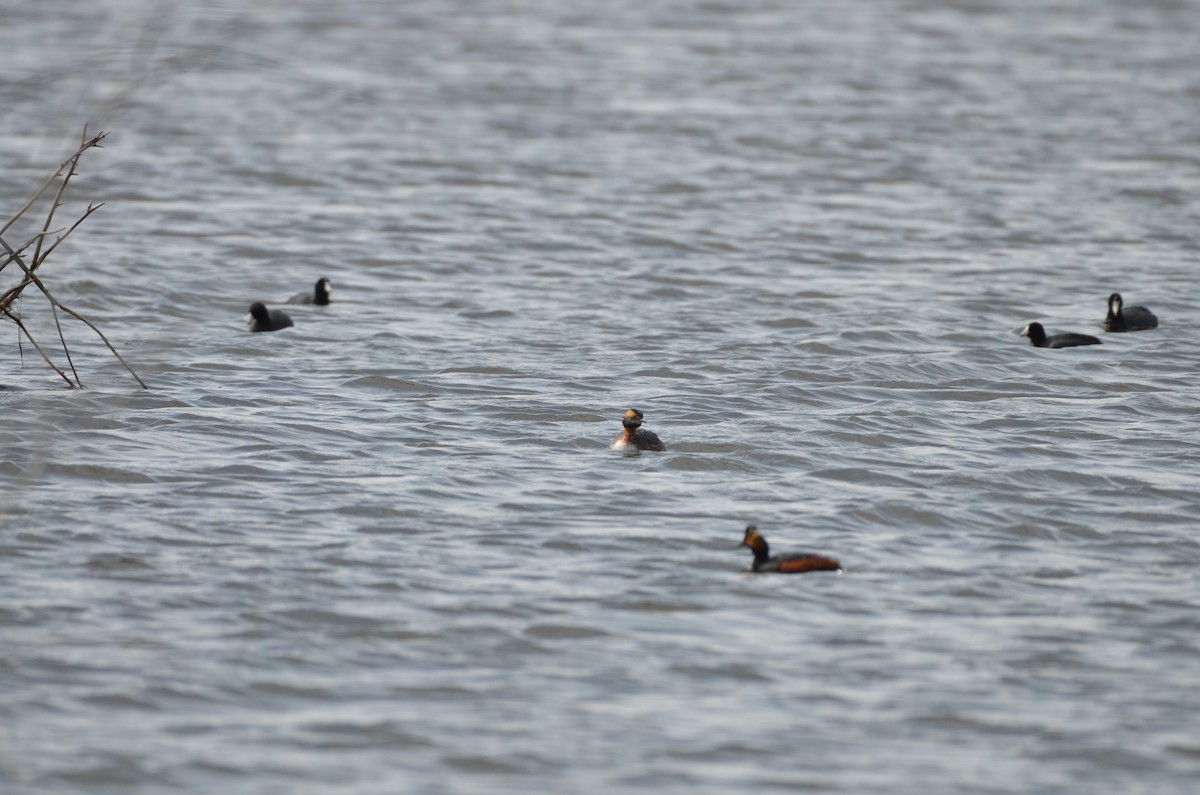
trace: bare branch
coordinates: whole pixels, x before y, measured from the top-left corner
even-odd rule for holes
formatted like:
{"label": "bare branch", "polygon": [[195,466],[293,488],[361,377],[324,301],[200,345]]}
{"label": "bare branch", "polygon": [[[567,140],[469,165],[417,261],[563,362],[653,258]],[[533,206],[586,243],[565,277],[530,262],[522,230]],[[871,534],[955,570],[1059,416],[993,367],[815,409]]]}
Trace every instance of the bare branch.
{"label": "bare branch", "polygon": [[[97,204],[91,203],[79,219],[75,221],[72,225],[59,233],[56,239],[42,255],[40,261],[37,257],[36,250],[34,259],[35,263],[32,269],[35,271],[42,261],[72,232],[95,211],[104,206],[103,202]],[[45,235],[54,233],[43,232],[38,239],[43,239]]]}
{"label": "bare branch", "polygon": [[[35,244],[38,239],[45,236],[45,233],[39,232],[32,237],[15,250],[0,236],[0,245],[8,254],[8,258],[3,261],[0,265],[0,272],[11,263],[18,258],[19,254],[23,252]],[[56,234],[62,230],[56,230]]]}
{"label": "bare branch", "polygon": [[[77,173],[78,161],[85,149],[81,148],[67,162],[69,166],[59,185],[58,189],[48,211],[42,230],[43,234],[48,233],[56,212],[63,204],[63,198],[71,180]],[[42,253],[42,244],[45,238],[39,237],[35,246],[31,269],[36,270],[44,260]],[[85,218],[91,211],[89,206],[89,212],[84,214]]]}
{"label": "bare branch", "polygon": [[[130,373],[143,389],[149,389],[146,384],[120,354],[101,331],[90,321],[80,313],[61,303],[50,291],[45,285],[41,278],[26,267],[18,258],[18,264],[25,270],[26,280],[19,286],[22,290],[25,285],[32,283],[43,293],[52,307],[60,309],[84,323],[97,334],[113,354]],[[0,307],[4,307],[3,311],[10,316],[4,301],[8,296],[7,292],[4,297],[0,299]],[[69,364],[71,360],[64,338],[62,342]],[[61,339],[62,335],[62,330],[55,313],[55,320]],[[80,387],[82,383],[72,363],[72,368]],[[13,288],[10,293],[15,291],[19,288]]]}
{"label": "bare branch", "polygon": [[94,331],[105,344],[115,357],[116,357],[143,389],[149,389],[147,385],[137,374],[124,358],[120,354],[101,331],[90,321],[82,315],[68,307],[60,303],[56,302],[58,307],[64,311],[82,322]]}
{"label": "bare branch", "polygon": [[[85,125],[80,147],[68,159],[63,162],[26,205],[0,229],[0,247],[8,256],[0,266],[0,270],[15,261],[25,276],[0,296],[0,315],[11,319],[49,365],[72,387],[83,387],[82,381],[75,367],[58,311],[59,309],[80,321],[93,330],[143,389],[148,387],[95,324],[78,312],[61,303],[53,294],[37,273],[43,263],[74,230],[104,204],[92,202],[76,221],[66,228],[50,231],[58,208],[63,206],[67,188],[77,169],[82,153],[93,147],[98,147],[108,133],[103,133],[89,138]],[[18,314],[10,308],[30,284],[36,285],[49,304],[61,345],[75,381],[52,362],[47,353],[34,338]],[[13,249],[3,238],[3,234],[35,205],[54,181],[61,177],[60,183],[47,212],[41,231],[32,237],[18,249]],[[27,262],[24,254],[31,246],[34,251]]]}
{"label": "bare branch", "polygon": [[74,365],[56,307],[59,303],[47,291],[47,295],[51,300],[51,309],[53,317],[63,351],[76,383],[82,388],[84,386],[80,377]]}
{"label": "bare branch", "polygon": [[36,203],[55,180],[62,174],[63,170],[73,163],[77,163],[79,156],[89,148],[98,147],[101,141],[107,136],[108,132],[103,132],[89,139],[85,140],[76,152],[65,160],[58,168],[43,184],[34,195],[0,230],[1,236]]}
{"label": "bare branch", "polygon": [[20,317],[6,308],[3,310],[3,314],[9,317],[14,322],[43,358],[49,366],[63,378],[71,388],[77,387],[66,374],[66,373],[56,366],[25,326]]}

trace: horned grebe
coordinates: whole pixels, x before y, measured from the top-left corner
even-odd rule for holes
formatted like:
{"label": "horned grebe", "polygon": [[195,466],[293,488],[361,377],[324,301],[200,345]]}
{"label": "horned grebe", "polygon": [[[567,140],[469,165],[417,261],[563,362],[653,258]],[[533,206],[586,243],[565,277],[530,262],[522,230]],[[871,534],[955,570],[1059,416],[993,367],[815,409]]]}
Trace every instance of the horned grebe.
{"label": "horned grebe", "polygon": [[1140,306],[1130,307],[1123,311],[1123,301],[1120,293],[1112,293],[1108,300],[1107,315],[1103,325],[1104,329],[1109,332],[1123,332],[1151,329],[1158,327],[1158,319],[1148,308]]}
{"label": "horned grebe", "polygon": [[250,306],[247,318],[247,327],[250,332],[259,332],[276,331],[294,325],[292,319],[279,309],[269,309],[261,302],[255,302]]}
{"label": "horned grebe", "polygon": [[313,293],[298,293],[287,299],[286,303],[291,304],[304,304],[327,305],[330,303],[330,298],[332,290],[332,282],[327,278],[321,277],[315,284]]}
{"label": "horned grebe", "polygon": [[1028,336],[1033,346],[1043,348],[1061,348],[1097,344],[1101,344],[1101,340],[1093,336],[1072,332],[1068,332],[1047,336],[1043,326],[1038,322],[1030,322],[1019,332],[1020,336]]}
{"label": "horned grebe", "polygon": [[794,553],[770,558],[768,543],[753,524],[746,528],[743,545],[748,546],[754,554],[752,572],[802,573],[813,571],[839,571],[841,567],[838,561],[828,557],[807,553]]}
{"label": "horned grebe", "polygon": [[655,433],[640,427],[644,417],[643,412],[632,407],[625,414],[622,421],[624,429],[623,433],[615,438],[610,445],[611,450],[623,450],[634,446],[637,450],[666,451],[665,445]]}

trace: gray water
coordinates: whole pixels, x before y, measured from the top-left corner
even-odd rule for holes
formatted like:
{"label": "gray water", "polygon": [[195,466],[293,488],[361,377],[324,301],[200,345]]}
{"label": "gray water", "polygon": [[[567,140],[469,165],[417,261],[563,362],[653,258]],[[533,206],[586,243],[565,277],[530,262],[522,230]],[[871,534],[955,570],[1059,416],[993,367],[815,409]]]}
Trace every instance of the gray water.
{"label": "gray water", "polygon": [[[86,154],[62,217],[106,201],[46,263],[43,274],[60,299],[95,320],[151,387],[143,391],[84,326],[66,325],[84,390],[68,390],[6,321],[0,330],[0,792],[31,793],[1193,793],[1200,777],[1200,460],[1196,272],[1200,259],[1200,6],[1193,2],[643,2],[46,2],[3,4],[0,216],[9,217],[88,129],[109,131],[104,148]],[[753,576],[740,534],[753,521],[777,549],[837,555],[843,573]],[[276,306],[323,275],[336,285],[331,307],[289,307],[294,329],[248,335],[243,316],[254,299]],[[629,456],[607,449],[626,407],[640,408],[669,451]],[[1154,332],[1102,335],[1105,298],[1116,289],[1163,320]],[[1103,346],[1041,351],[1014,333],[1027,321],[1103,336]],[[46,302],[28,292],[20,309],[33,331],[54,340]]]}

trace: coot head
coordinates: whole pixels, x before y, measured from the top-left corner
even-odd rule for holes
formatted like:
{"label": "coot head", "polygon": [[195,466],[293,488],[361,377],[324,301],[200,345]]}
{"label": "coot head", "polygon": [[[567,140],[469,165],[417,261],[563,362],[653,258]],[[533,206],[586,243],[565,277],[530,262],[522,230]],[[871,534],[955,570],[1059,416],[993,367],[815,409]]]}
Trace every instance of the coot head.
{"label": "coot head", "polygon": [[250,305],[247,318],[247,324],[252,330],[255,325],[270,326],[270,318],[269,311],[263,302],[256,302]]}
{"label": "coot head", "polygon": [[1020,330],[1019,334],[1029,338],[1034,346],[1041,346],[1045,344],[1046,340],[1046,333],[1041,323],[1035,321],[1028,324]]}
{"label": "coot head", "polygon": [[314,303],[320,305],[329,305],[330,299],[333,287],[332,283],[328,278],[322,277],[316,281],[314,288]]}

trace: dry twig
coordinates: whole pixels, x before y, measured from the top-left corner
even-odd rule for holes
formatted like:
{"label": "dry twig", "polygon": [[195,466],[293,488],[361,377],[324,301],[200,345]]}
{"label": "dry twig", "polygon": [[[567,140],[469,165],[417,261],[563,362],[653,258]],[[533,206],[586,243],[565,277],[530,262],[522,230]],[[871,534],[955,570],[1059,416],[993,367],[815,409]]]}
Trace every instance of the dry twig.
{"label": "dry twig", "polygon": [[[42,185],[34,195],[0,230],[0,249],[4,251],[0,272],[15,261],[23,274],[16,284],[0,294],[0,316],[13,321],[50,367],[73,387],[83,387],[82,382],[75,368],[59,316],[58,309],[83,323],[95,332],[143,389],[148,387],[99,329],[80,313],[61,303],[46,285],[38,272],[48,257],[85,220],[103,205],[91,202],[80,217],[66,228],[51,230],[57,210],[63,205],[68,185],[76,173],[81,156],[90,149],[98,147],[107,134],[103,132],[89,138],[85,126],[81,145]],[[35,285],[49,303],[61,346],[73,378],[55,364],[12,307],[30,284]],[[60,181],[40,231],[15,249],[3,237],[13,225],[33,208],[56,180]],[[31,248],[32,256],[26,257]]]}

